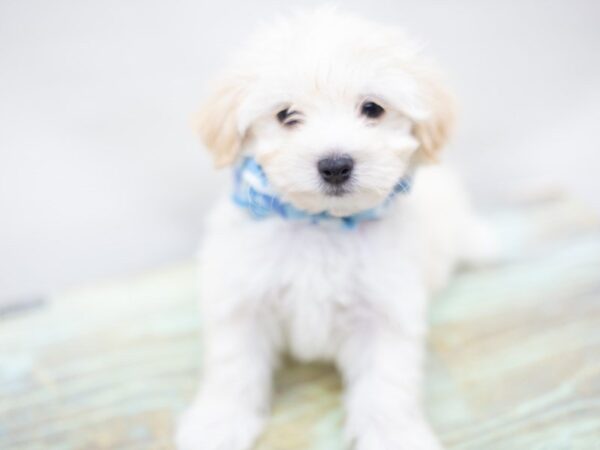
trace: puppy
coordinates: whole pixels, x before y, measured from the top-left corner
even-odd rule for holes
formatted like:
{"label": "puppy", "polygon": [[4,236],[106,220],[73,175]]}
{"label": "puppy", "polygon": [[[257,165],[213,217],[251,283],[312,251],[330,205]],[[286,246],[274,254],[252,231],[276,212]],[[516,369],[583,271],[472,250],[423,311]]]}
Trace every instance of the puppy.
{"label": "puppy", "polygon": [[248,450],[259,436],[269,412],[272,374],[283,351],[302,361],[329,360],[339,369],[345,385],[345,434],[351,447],[360,450],[430,450],[442,448],[425,419],[419,397],[426,330],[426,308],[429,295],[446,283],[455,265],[479,258],[485,245],[485,230],[471,212],[462,190],[450,173],[432,165],[450,134],[453,113],[451,97],[440,81],[435,68],[400,31],[326,8],[284,19],[258,33],[244,49],[208,99],[199,116],[199,133],[219,166],[234,166],[234,193],[221,201],[210,216],[201,256],[201,302],[204,347],[203,380],[195,401],[180,422],[176,438],[179,450]]}

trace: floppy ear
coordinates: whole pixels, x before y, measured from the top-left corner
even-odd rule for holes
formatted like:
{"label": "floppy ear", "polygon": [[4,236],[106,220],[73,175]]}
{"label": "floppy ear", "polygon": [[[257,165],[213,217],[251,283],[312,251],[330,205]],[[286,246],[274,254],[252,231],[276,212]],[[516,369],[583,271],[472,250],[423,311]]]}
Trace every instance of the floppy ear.
{"label": "floppy ear", "polygon": [[455,103],[453,95],[447,90],[440,80],[433,76],[422,79],[421,78],[424,102],[428,111],[427,116],[417,120],[414,126],[413,132],[415,136],[420,143],[419,154],[422,160],[432,162],[437,161],[441,149],[447,142],[454,126],[455,118]]}
{"label": "floppy ear", "polygon": [[215,166],[220,167],[232,164],[240,153],[243,137],[243,132],[240,128],[238,122],[239,106],[245,96],[247,82],[241,77],[227,76],[217,84],[195,117],[195,126],[203,143],[213,155]]}

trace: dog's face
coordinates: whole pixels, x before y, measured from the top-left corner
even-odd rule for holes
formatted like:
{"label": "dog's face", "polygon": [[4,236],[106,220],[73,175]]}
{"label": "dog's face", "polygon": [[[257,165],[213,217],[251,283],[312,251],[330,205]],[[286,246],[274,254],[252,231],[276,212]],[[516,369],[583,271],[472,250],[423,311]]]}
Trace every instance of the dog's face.
{"label": "dog's face", "polygon": [[432,159],[445,140],[451,120],[449,96],[438,83],[430,67],[423,62],[412,44],[398,31],[326,10],[283,22],[259,35],[242,54],[232,73],[224,78],[200,114],[200,130],[207,147],[214,152],[218,165],[231,164],[242,154],[253,155],[261,165],[274,188],[282,198],[299,208],[313,213],[327,211],[334,215],[345,216],[380,204],[410,167],[426,156]]}

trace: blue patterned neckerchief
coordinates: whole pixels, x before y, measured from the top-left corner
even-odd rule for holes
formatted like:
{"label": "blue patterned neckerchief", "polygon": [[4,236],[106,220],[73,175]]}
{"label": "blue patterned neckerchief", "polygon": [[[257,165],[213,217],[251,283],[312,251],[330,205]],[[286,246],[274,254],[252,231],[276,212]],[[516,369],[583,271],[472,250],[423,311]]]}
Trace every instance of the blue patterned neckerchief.
{"label": "blue patterned neckerchief", "polygon": [[236,166],[234,172],[234,190],[232,198],[234,203],[240,207],[248,210],[251,216],[257,219],[261,219],[271,216],[277,216],[290,220],[304,220],[310,223],[317,224],[327,222],[340,224],[343,228],[352,229],[362,222],[376,220],[380,218],[395,196],[399,194],[405,194],[409,192],[412,184],[412,175],[406,175],[400,179],[383,203],[375,207],[344,217],[333,216],[326,211],[318,213],[310,213],[297,208],[291,204],[282,200],[272,188],[261,166],[251,157],[244,157]]}

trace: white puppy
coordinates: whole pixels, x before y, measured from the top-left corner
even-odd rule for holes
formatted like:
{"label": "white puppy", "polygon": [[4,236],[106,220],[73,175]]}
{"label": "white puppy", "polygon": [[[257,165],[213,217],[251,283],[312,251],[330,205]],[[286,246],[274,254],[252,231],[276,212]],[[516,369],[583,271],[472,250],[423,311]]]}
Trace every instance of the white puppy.
{"label": "white puppy", "polygon": [[447,138],[452,120],[451,98],[439,81],[433,66],[419,54],[419,49],[399,31],[327,9],[281,21],[264,30],[251,40],[202,109],[199,120],[200,135],[219,165],[236,166],[235,196],[224,199],[212,214],[201,256],[201,303],[205,351],[202,384],[195,401],[181,421],[176,439],[181,450],[249,450],[259,435],[269,411],[272,373],[283,350],[302,361],[331,360],[339,368],[345,384],[346,435],[350,444],[358,450],[408,449],[413,450],[441,448],[422,413],[419,396],[426,329],[426,301],[432,291],[443,286],[456,264],[478,257],[483,230],[471,213],[459,185],[441,167],[419,167],[434,160]]}

